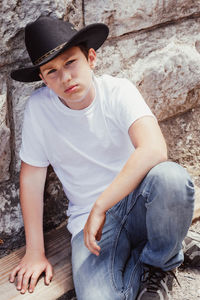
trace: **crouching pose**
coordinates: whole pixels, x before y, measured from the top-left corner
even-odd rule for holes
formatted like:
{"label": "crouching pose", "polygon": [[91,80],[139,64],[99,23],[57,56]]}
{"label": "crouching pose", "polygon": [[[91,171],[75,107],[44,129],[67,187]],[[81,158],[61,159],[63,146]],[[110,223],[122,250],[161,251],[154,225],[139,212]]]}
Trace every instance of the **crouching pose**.
{"label": "crouching pose", "polygon": [[157,121],[135,86],[129,80],[105,75],[96,78],[93,72],[96,61],[96,51],[108,37],[108,27],[100,23],[88,25],[78,32],[71,23],[49,17],[41,17],[34,22],[27,25],[25,29],[25,43],[33,65],[11,72],[12,79],[24,82],[44,81],[45,86],[35,91],[28,100],[25,111],[20,156],[22,161],[20,177],[20,196],[26,235],[26,253],[19,265],[14,269],[10,276],[11,283],[17,277],[17,288],[24,294],[27,289],[32,293],[39,276],[44,270],[46,285],[52,278],[52,267],[45,256],[42,227],[43,193],[48,164],[51,164],[60,181],[69,200],[68,215],[68,229],[72,235],[72,263],[74,284],[78,300],[165,299],[169,298],[168,283],[174,271],[184,260],[182,244],[192,220],[194,199],[194,187],[186,170],[177,164],[167,161],[167,148]]}

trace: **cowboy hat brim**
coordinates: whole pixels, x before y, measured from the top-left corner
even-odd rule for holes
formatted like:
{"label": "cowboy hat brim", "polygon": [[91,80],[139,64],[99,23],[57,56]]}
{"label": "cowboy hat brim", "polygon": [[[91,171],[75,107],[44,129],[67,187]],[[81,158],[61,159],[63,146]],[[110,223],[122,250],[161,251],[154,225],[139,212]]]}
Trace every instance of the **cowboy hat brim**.
{"label": "cowboy hat brim", "polygon": [[31,82],[40,81],[41,79],[39,75],[39,68],[43,65],[50,61],[66,50],[74,46],[76,46],[84,42],[87,48],[87,49],[94,48],[92,49],[96,50],[103,44],[106,39],[108,35],[109,31],[108,27],[105,24],[101,23],[94,23],[96,24],[91,24],[85,27],[79,31],[69,40],[64,44],[62,48],[57,51],[54,52],[47,57],[40,63],[27,67],[18,69],[11,72],[11,78],[17,81],[24,82]]}

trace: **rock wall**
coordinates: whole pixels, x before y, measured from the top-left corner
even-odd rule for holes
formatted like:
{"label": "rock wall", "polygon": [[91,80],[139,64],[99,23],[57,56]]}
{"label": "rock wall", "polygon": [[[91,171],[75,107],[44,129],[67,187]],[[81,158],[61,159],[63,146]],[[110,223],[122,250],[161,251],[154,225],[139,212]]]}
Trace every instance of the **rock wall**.
{"label": "rock wall", "polygon": [[[109,26],[110,30],[109,38],[102,48],[98,50],[97,74],[108,73],[116,76],[129,78],[139,89],[150,107],[157,117],[168,144],[170,158],[187,168],[194,180],[198,191],[200,187],[200,123],[199,119],[200,113],[200,1],[190,0],[126,0],[122,1],[116,0],[109,1],[99,0],[47,0],[43,1],[13,0],[2,0],[0,7],[0,76],[0,256],[24,243],[23,223],[19,203],[19,185],[18,178],[20,166],[19,153],[24,106],[31,91],[38,87],[38,84],[25,84],[12,81],[9,75],[11,69],[27,64],[29,60],[24,48],[23,35],[23,29],[27,23],[34,20],[41,15],[54,15],[74,23],[77,28],[96,22],[104,22]],[[45,205],[44,226],[46,231],[56,226],[65,220],[65,213],[67,202],[59,183],[53,171],[49,168],[48,176],[45,194]]]}

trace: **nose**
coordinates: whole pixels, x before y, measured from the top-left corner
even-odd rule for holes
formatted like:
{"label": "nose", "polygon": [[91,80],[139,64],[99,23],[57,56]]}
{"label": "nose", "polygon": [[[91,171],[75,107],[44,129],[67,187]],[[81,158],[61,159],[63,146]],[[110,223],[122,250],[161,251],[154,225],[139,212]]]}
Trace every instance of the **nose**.
{"label": "nose", "polygon": [[70,72],[64,69],[64,70],[61,71],[61,79],[62,83],[65,83],[70,81],[71,80],[71,76]]}

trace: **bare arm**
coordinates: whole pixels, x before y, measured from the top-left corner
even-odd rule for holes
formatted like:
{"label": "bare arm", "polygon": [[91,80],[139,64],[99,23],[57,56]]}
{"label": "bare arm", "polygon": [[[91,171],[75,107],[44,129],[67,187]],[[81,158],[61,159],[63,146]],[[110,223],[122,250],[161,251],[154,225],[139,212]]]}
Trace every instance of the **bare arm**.
{"label": "bare arm", "polygon": [[29,280],[30,280],[29,291],[33,292],[38,279],[42,272],[45,271],[46,274],[45,279],[46,284],[50,284],[49,283],[52,277],[52,268],[45,256],[43,233],[43,200],[44,184],[45,184],[47,168],[41,167],[34,167],[22,162],[20,176],[20,199],[22,211],[24,221],[26,240],[26,253],[20,263],[12,272],[10,276],[10,281],[14,283],[15,276],[17,276],[17,289],[22,291],[20,293],[25,293],[28,287]]}
{"label": "bare arm", "polygon": [[106,190],[99,196],[94,205],[86,223],[84,230],[84,236],[85,244],[92,253],[99,255],[100,247],[97,245],[96,240],[100,240],[103,226],[105,222],[105,215],[106,211],[117,203],[136,188],[152,167],[167,159],[167,148],[159,126],[154,118],[150,117],[143,117],[132,124],[129,129],[129,136],[135,148],[135,150],[126,163],[123,168]]}

